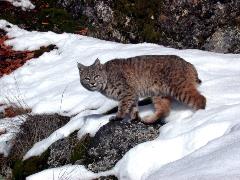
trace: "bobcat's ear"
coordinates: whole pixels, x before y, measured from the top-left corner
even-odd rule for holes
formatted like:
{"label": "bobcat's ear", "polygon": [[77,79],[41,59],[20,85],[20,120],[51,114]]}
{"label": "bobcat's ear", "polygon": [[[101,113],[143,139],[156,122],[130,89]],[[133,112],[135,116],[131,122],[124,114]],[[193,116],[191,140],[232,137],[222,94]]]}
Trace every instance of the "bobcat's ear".
{"label": "bobcat's ear", "polygon": [[82,64],[80,63],[79,63],[77,63],[78,68],[80,72],[86,67]]}
{"label": "bobcat's ear", "polygon": [[97,66],[101,65],[100,60],[97,58],[94,63],[95,66]]}

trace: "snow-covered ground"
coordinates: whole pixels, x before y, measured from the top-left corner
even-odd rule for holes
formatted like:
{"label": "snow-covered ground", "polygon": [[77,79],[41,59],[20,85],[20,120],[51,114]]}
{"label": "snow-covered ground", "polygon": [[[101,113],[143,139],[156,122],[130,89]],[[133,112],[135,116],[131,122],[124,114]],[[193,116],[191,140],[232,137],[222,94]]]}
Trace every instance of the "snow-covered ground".
{"label": "snow-covered ground", "polygon": [[[98,93],[85,90],[80,84],[77,66],[77,61],[89,66],[97,57],[103,63],[114,58],[121,58],[149,54],[176,54],[195,65],[203,82],[199,89],[207,98],[207,109],[195,112],[179,103],[173,103],[170,115],[165,119],[169,122],[160,129],[160,135],[156,140],[140,144],[129,151],[116,165],[112,170],[98,174],[87,171],[83,166],[68,166],[44,171],[29,177],[29,179],[52,178],[60,177],[56,175],[64,170],[71,169],[71,179],[91,179],[104,174],[115,174],[118,178],[131,180],[146,179],[210,179],[223,179],[227,177],[238,179],[240,174],[237,170],[240,166],[239,146],[240,126],[240,55],[214,53],[197,50],[179,50],[149,43],[135,44],[124,44],[105,41],[83,36],[65,33],[61,34],[56,34],[52,32],[28,32],[10,24],[10,28],[5,26],[10,23],[0,19],[0,28],[5,29],[12,39],[5,42],[17,50],[34,50],[44,45],[55,44],[58,48],[30,61],[10,75],[5,76],[0,79],[0,104],[6,102],[6,97],[16,102],[20,99],[33,109],[33,113],[57,113],[73,116],[70,122],[42,141],[35,144],[24,157],[26,159],[32,156],[41,154],[45,150],[54,142],[69,135],[73,131],[78,130],[79,138],[87,133],[94,135],[100,127],[108,122],[109,116],[100,115],[118,104]],[[139,114],[142,116],[153,112],[152,106],[148,106]],[[5,137],[0,136],[0,144],[9,139]],[[8,146],[2,149],[6,151]]]}
{"label": "snow-covered ground", "polygon": [[17,7],[21,7],[24,11],[28,9],[34,9],[35,7],[31,2],[30,0],[2,0],[0,1],[5,1],[10,2],[13,6]]}

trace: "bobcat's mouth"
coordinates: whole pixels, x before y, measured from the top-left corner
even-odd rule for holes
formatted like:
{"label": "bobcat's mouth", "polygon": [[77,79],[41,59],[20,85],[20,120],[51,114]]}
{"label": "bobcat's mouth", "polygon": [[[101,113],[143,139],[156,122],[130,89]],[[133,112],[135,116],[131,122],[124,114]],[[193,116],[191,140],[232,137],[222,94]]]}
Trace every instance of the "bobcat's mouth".
{"label": "bobcat's mouth", "polygon": [[96,91],[98,89],[96,85],[91,85],[87,87],[86,88],[90,91]]}

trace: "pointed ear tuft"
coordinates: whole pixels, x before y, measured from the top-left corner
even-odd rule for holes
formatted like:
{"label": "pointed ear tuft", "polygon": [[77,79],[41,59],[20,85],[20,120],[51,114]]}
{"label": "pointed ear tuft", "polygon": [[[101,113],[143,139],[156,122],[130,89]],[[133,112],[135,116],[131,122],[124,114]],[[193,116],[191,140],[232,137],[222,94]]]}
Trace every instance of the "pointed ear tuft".
{"label": "pointed ear tuft", "polygon": [[95,66],[97,66],[101,64],[99,59],[97,58],[94,63]]}
{"label": "pointed ear tuft", "polygon": [[83,64],[79,63],[77,63],[77,64],[79,71],[82,71],[85,67]]}

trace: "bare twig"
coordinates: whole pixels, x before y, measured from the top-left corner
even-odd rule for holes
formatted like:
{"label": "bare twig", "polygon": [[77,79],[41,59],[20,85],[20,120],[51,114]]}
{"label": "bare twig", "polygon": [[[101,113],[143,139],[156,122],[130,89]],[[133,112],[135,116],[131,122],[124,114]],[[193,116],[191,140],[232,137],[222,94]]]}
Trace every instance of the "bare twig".
{"label": "bare twig", "polygon": [[59,113],[60,113],[62,109],[62,105],[64,94],[69,85],[69,83],[64,89],[61,97],[60,108]]}

